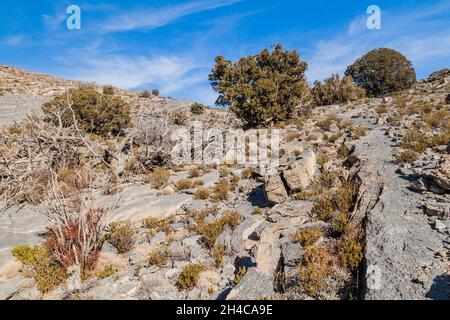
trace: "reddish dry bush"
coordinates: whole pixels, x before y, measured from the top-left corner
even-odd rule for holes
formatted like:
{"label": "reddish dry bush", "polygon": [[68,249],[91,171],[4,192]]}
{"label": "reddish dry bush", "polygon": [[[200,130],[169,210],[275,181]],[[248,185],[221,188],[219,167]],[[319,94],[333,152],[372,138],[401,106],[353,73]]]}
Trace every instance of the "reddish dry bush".
{"label": "reddish dry bush", "polygon": [[91,270],[94,268],[98,258],[102,243],[101,239],[103,220],[106,210],[102,208],[90,208],[85,213],[78,216],[70,214],[63,218],[64,221],[57,222],[50,226],[48,233],[48,237],[45,245],[48,250],[65,269],[73,265],[80,265],[83,270]]}
{"label": "reddish dry bush", "polygon": [[104,219],[108,210],[91,205],[86,204],[86,195],[79,193],[75,194],[70,198],[66,198],[54,174],[50,183],[51,187],[48,192],[49,208],[47,212],[47,216],[49,221],[48,236],[45,245],[47,249],[62,267],[67,268],[73,265],[79,265],[83,272],[90,270],[94,267],[97,260],[99,252],[104,241],[104,233],[106,226]]}

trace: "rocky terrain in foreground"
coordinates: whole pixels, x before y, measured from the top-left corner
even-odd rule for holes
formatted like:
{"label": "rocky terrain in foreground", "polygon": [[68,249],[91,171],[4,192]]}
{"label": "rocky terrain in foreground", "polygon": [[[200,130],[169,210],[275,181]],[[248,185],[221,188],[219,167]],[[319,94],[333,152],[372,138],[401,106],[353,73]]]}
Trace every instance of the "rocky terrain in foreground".
{"label": "rocky terrain in foreground", "polygon": [[[43,243],[49,222],[44,214],[50,204],[45,202],[33,205],[28,203],[12,204],[2,200],[0,215],[0,299],[287,299],[450,299],[450,146],[448,142],[450,115],[450,70],[443,70],[417,83],[413,89],[382,98],[364,99],[352,103],[315,108],[297,120],[278,125],[283,133],[278,171],[264,176],[257,167],[202,165],[170,166],[168,183],[156,188],[147,174],[130,169],[133,155],[141,152],[135,148],[126,154],[126,165],[112,164],[122,170],[112,192],[104,192],[108,182],[97,172],[92,195],[96,203],[111,209],[106,219],[109,225],[116,223],[119,236],[110,227],[108,237],[101,249],[96,266],[88,275],[80,275],[80,268],[69,267],[66,279],[50,290],[43,290],[23,264],[13,256],[12,249],[20,245],[36,246]],[[79,88],[80,83],[25,72],[14,68],[0,67],[0,126],[12,133],[31,111],[39,114],[41,105],[70,88]],[[225,110],[206,109],[201,115],[192,114],[189,102],[154,97],[144,98],[137,93],[119,90],[114,93],[129,102],[135,120],[155,117],[164,111],[176,112],[177,127],[185,127],[198,120],[224,130],[238,127],[238,121]],[[6,168],[8,160],[0,163],[0,172]],[[133,238],[126,244],[120,236]]]}

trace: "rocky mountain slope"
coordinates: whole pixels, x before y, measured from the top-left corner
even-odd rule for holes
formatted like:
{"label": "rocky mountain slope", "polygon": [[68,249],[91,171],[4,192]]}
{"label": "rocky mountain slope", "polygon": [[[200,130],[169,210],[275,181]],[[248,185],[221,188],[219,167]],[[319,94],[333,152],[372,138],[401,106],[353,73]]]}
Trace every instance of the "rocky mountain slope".
{"label": "rocky mountain slope", "polygon": [[[443,70],[416,84],[414,88],[390,97],[360,100],[354,103],[316,108],[302,118],[278,126],[282,131],[280,167],[269,175],[262,175],[257,167],[187,165],[170,167],[169,184],[157,189],[139,172],[121,180],[115,192],[103,193],[104,182],[93,194],[96,202],[110,209],[108,223],[128,221],[133,227],[133,246],[121,254],[113,233],[102,247],[96,267],[86,278],[76,268],[68,268],[68,279],[51,290],[43,292],[23,264],[13,257],[11,250],[18,245],[38,245],[44,242],[48,221],[43,213],[49,204],[44,202],[37,205],[24,204],[3,206],[0,217],[0,299],[361,299],[450,299],[450,148],[448,144],[450,71]],[[33,74],[13,68],[0,67],[0,126],[5,128],[21,122],[29,111],[39,112],[41,104],[69,88],[78,88],[80,83]],[[153,118],[165,111],[184,111],[176,115],[182,128],[199,119],[211,127],[223,129],[238,127],[238,122],[225,110],[208,109],[201,116],[189,112],[190,103],[157,97],[143,98],[137,93],[118,90],[115,94],[126,100],[132,108],[134,119]],[[405,160],[413,144],[416,151],[426,135],[426,146]],[[340,219],[331,217],[338,210]]]}

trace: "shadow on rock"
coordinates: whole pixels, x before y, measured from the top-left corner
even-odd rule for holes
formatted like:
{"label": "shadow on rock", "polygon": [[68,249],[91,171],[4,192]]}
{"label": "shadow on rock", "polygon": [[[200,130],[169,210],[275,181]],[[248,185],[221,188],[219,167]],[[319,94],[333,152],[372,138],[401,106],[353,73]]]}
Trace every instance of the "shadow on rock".
{"label": "shadow on rock", "polygon": [[249,195],[247,199],[252,205],[253,206],[261,208],[266,208],[271,207],[266,198],[266,197],[263,184],[253,190]]}
{"label": "shadow on rock", "polygon": [[450,275],[445,274],[443,275],[437,276],[433,281],[433,283],[429,291],[426,295],[427,298],[434,300],[449,300],[450,298]]}

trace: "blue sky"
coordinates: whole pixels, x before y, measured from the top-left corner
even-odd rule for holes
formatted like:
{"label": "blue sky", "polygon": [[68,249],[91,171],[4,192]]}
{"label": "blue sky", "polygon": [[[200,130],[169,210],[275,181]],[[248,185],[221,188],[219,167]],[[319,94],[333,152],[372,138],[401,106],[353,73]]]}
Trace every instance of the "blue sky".
{"label": "blue sky", "polygon": [[[216,97],[210,88],[207,77],[217,55],[222,55],[229,59],[235,60],[242,56],[257,53],[263,48],[282,42],[286,48],[299,50],[303,60],[309,62],[308,80],[312,82],[335,73],[343,73],[347,65],[369,50],[380,47],[389,47],[402,51],[414,64],[420,79],[435,71],[450,65],[450,0],[441,1],[415,0],[384,1],[376,0],[369,1],[285,0],[240,0],[126,1],[112,0],[98,1],[2,0],[0,6],[0,64],[12,65],[38,72],[48,73],[67,78],[91,81],[132,89],[159,88],[163,95],[200,101],[212,105]],[[66,26],[66,8],[74,4],[79,5],[82,11],[82,30],[68,30]],[[382,9],[382,30],[370,30],[366,29],[367,7],[374,4]]]}

